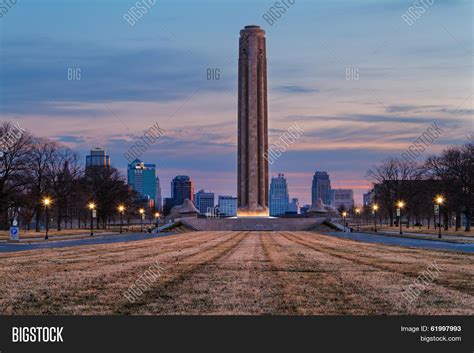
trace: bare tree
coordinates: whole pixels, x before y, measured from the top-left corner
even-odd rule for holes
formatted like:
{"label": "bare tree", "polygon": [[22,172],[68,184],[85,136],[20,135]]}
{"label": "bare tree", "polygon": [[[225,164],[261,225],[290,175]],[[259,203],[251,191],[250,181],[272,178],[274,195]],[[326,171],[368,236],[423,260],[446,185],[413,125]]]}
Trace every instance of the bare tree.
{"label": "bare tree", "polygon": [[49,169],[50,163],[58,149],[58,144],[49,140],[41,138],[34,138],[30,154],[29,166],[30,188],[32,197],[31,199],[32,205],[35,209],[36,227],[36,232],[40,232],[40,220],[42,212],[42,208],[41,199],[48,194],[50,194],[52,190],[51,174]]}
{"label": "bare tree", "polygon": [[81,173],[81,169],[78,163],[78,155],[66,146],[57,146],[48,162],[49,179],[51,186],[51,192],[55,200],[55,204],[57,212],[57,230],[61,230],[61,226],[63,219],[67,214],[68,209],[71,203],[71,197],[75,186],[75,182]]}
{"label": "bare tree", "polygon": [[416,194],[417,190],[415,181],[420,180],[422,176],[422,170],[417,164],[405,162],[395,158],[391,158],[383,162],[379,165],[372,167],[367,174],[368,178],[373,182],[377,200],[380,204],[382,213],[385,211],[390,221],[390,226],[394,225],[394,218],[397,200],[404,200],[409,204]]}
{"label": "bare tree", "polygon": [[461,146],[450,147],[444,150],[441,156],[433,156],[427,159],[426,166],[429,174],[433,179],[440,180],[444,186],[444,193],[446,194],[447,206],[455,209],[457,214],[464,213],[466,220],[465,230],[469,231],[471,222],[474,199],[474,142],[469,142]]}
{"label": "bare tree", "polygon": [[133,196],[130,192],[125,180],[116,168],[90,167],[86,173],[85,178],[88,191],[88,201],[93,201],[97,206],[97,213],[98,215],[97,222],[98,227],[101,220],[103,228],[105,228],[108,220],[112,217],[117,214],[117,209],[120,204],[130,204]]}

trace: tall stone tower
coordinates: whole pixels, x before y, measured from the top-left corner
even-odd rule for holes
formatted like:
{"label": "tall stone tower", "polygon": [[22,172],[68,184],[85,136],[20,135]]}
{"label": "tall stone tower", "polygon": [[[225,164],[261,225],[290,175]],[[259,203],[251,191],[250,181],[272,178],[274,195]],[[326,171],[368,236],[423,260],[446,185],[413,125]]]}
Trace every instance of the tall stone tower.
{"label": "tall stone tower", "polygon": [[258,26],[246,26],[240,33],[239,45],[238,102],[238,216],[269,216],[268,201],[268,191],[269,187],[268,172],[268,161],[264,157],[268,152],[267,83],[266,48],[265,31]]}

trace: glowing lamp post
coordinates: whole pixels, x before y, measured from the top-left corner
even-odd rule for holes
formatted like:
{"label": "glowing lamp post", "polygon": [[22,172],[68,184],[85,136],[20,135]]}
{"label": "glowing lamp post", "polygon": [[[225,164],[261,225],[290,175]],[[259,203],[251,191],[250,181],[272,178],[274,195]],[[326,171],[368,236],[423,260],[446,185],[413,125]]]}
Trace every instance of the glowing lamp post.
{"label": "glowing lamp post", "polygon": [[93,219],[95,218],[96,212],[96,207],[95,203],[91,202],[90,202],[88,206],[88,207],[90,210],[90,236],[93,236]]}
{"label": "glowing lamp post", "polygon": [[361,211],[359,208],[355,208],[355,210],[354,210],[356,215],[357,229],[358,232],[359,230],[359,218]]}
{"label": "glowing lamp post", "polygon": [[346,220],[347,212],[343,211],[345,212],[342,212],[342,214],[343,220],[344,232],[346,232]]}
{"label": "glowing lamp post", "polygon": [[120,233],[124,232],[123,231],[123,215],[125,210],[125,206],[121,205],[118,208],[118,210],[120,214]]}
{"label": "glowing lamp post", "polygon": [[380,207],[376,204],[375,203],[372,207],[373,212],[374,216],[374,232],[377,232],[377,222],[376,220],[377,216],[377,212],[379,208]]}
{"label": "glowing lamp post", "polygon": [[158,212],[155,213],[156,224],[157,228],[159,225],[159,221],[160,213]]}
{"label": "glowing lamp post", "polygon": [[145,211],[142,207],[141,209],[140,207],[139,212],[141,219],[141,232],[143,232],[143,223],[145,216]]}
{"label": "glowing lamp post", "polygon": [[45,240],[48,240],[49,224],[49,209],[52,203],[51,199],[49,197],[45,197],[42,201],[43,204],[45,208],[46,216],[46,226],[45,224],[46,229]]}
{"label": "glowing lamp post", "polygon": [[398,201],[397,204],[397,215],[399,218],[399,227],[400,229],[399,234],[401,235],[403,234],[402,229],[402,216],[401,212],[404,207],[405,207],[405,203],[402,201]]}
{"label": "glowing lamp post", "polygon": [[435,204],[436,202],[435,209],[435,215],[438,214],[438,218],[439,224],[438,223],[439,231],[438,238],[440,238],[442,237],[441,232],[441,206],[444,202],[445,201],[443,197],[443,196],[440,195],[435,198]]}

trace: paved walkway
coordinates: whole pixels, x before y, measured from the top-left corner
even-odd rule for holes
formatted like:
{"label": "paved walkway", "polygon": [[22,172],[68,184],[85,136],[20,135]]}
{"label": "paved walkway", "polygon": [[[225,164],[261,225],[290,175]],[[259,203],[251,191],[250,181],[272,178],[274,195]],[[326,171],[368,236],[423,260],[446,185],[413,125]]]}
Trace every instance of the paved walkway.
{"label": "paved walkway", "polygon": [[[474,237],[468,236],[462,236],[452,235],[442,234],[442,239],[448,240],[452,240],[464,242],[474,242]],[[426,237],[426,238],[437,239],[439,235],[431,234],[421,233],[405,231],[404,229],[403,234],[404,235]],[[384,233],[392,235],[399,235],[399,231],[382,231],[379,233]]]}
{"label": "paved walkway", "polygon": [[468,252],[474,252],[474,243],[457,243],[442,241],[422,239],[405,238],[393,236],[386,236],[377,234],[373,234],[357,232],[349,233],[351,232],[330,232],[329,235],[350,239],[363,242],[376,243],[390,245],[424,248],[429,249],[433,249],[446,250]]}
{"label": "paved walkway", "polygon": [[12,252],[30,250],[52,248],[57,248],[78,246],[87,245],[105,244],[121,242],[126,242],[157,238],[174,234],[172,231],[168,233],[153,234],[145,233],[129,233],[113,235],[96,235],[86,238],[67,240],[59,240],[57,241],[51,240],[39,242],[27,243],[0,243],[0,252]]}
{"label": "paved walkway", "polygon": [[[153,234],[145,233],[131,233],[112,235],[99,235],[87,238],[56,241],[52,240],[40,242],[28,243],[0,243],[0,252],[11,252],[40,249],[70,247],[86,245],[107,244],[112,243],[136,241],[140,240],[157,238],[174,234],[172,231],[168,233]],[[346,232],[332,232],[327,234],[337,237],[341,237],[363,242],[410,247],[467,252],[474,252],[474,243],[456,243],[443,241],[420,239],[407,238],[357,232],[352,233]]]}

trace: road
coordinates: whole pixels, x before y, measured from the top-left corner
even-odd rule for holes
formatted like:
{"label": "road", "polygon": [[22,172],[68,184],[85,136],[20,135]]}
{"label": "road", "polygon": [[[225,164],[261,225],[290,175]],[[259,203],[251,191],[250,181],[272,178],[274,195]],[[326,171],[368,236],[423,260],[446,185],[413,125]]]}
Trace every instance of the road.
{"label": "road", "polygon": [[[173,233],[152,234],[144,233],[130,233],[126,234],[122,234],[102,236],[99,235],[88,238],[69,240],[53,241],[29,243],[0,243],[0,253],[5,252],[11,252],[40,249],[57,248],[80,246],[86,245],[109,244],[120,242],[128,242],[161,237],[175,234]],[[468,252],[474,252],[474,243],[467,244],[461,243],[454,243],[422,239],[402,238],[403,237],[376,235],[367,233],[332,232],[328,235],[339,237],[365,242],[408,247],[418,247],[428,249],[457,251]]]}
{"label": "road", "polygon": [[[463,242],[472,242],[474,239],[474,237],[470,236],[462,235],[463,236],[455,235],[447,235],[443,234],[442,236],[444,240],[445,239],[453,240]],[[420,238],[437,238],[439,234],[431,234],[412,232],[403,231],[404,236],[405,235],[414,236]],[[389,235],[399,235],[399,231],[382,231],[378,233],[385,233]]]}
{"label": "road", "polygon": [[13,252],[30,250],[43,249],[59,248],[80,246],[87,245],[110,244],[121,242],[129,242],[157,238],[174,234],[175,233],[162,233],[158,234],[140,233],[123,233],[125,234],[109,235],[102,235],[92,236],[89,238],[84,238],[69,240],[62,240],[38,242],[26,243],[0,243],[0,253],[5,252]]}
{"label": "road", "polygon": [[350,232],[332,232],[328,235],[364,242],[409,247],[455,251],[470,252],[474,252],[474,243],[453,243],[449,242],[432,240],[407,238],[392,236],[388,236],[357,232],[350,233]]}

